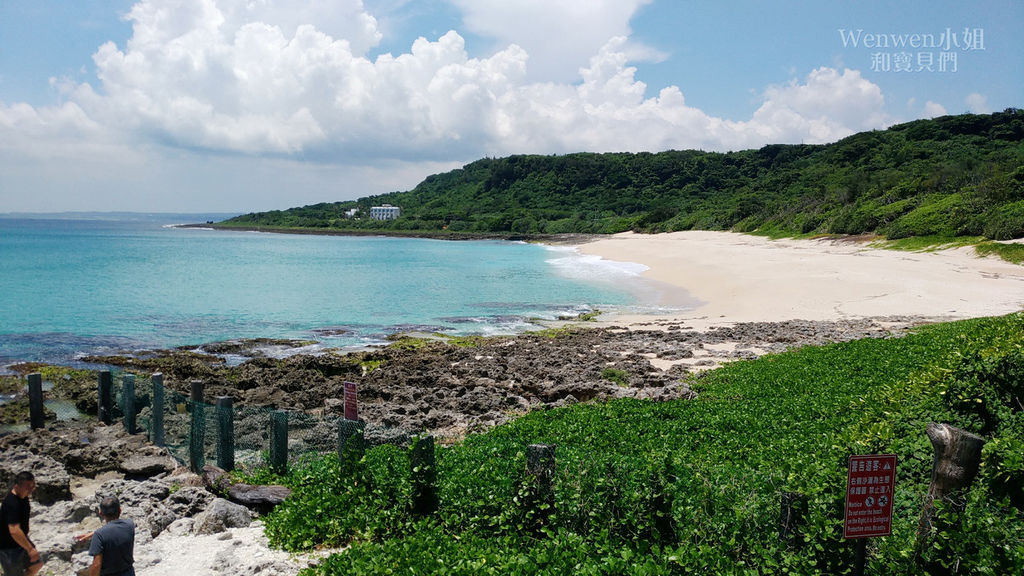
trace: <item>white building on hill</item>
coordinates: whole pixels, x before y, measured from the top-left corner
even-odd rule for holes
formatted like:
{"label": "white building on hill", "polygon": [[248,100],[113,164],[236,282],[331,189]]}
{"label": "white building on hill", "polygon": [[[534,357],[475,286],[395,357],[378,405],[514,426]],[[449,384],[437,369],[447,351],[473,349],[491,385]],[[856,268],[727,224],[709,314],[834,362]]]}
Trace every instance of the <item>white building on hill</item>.
{"label": "white building on hill", "polygon": [[400,207],[392,206],[389,204],[383,204],[385,205],[371,207],[370,212],[370,218],[377,220],[396,220],[400,215],[401,210]]}

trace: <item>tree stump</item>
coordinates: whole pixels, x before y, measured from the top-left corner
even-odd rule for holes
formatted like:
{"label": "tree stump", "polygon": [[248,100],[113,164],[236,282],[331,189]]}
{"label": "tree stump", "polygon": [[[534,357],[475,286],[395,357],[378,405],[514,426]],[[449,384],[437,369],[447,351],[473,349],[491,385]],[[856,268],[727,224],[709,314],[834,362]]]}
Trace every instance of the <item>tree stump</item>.
{"label": "tree stump", "polygon": [[935,450],[932,476],[919,523],[918,534],[918,553],[920,554],[926,547],[933,528],[942,528],[935,525],[936,501],[940,500],[955,513],[963,512],[966,504],[963,494],[973,481],[979,470],[984,439],[974,434],[946,424],[929,423],[926,432]]}

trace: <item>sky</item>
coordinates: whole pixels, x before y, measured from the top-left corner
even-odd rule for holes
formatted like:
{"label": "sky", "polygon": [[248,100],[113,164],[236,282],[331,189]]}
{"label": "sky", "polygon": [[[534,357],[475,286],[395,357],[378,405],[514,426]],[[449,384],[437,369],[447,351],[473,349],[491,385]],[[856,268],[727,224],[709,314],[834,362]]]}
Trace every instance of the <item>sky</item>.
{"label": "sky", "polygon": [[430,174],[451,170],[483,157],[582,152],[750,149],[773,143],[829,143],[854,133],[947,114],[986,113],[1024,105],[1024,6],[1020,0],[728,0],[89,0],[0,0],[0,212],[127,211],[156,212],[251,212],[350,199],[411,188]]}

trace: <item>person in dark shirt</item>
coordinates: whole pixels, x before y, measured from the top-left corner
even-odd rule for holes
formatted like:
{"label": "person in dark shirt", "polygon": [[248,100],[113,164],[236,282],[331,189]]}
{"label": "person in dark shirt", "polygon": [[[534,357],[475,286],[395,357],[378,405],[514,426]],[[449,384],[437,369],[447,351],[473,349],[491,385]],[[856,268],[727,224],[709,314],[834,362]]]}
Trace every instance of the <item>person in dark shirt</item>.
{"label": "person in dark shirt", "polygon": [[135,576],[133,552],[134,548],[135,526],[133,520],[120,518],[121,510],[118,499],[114,497],[106,497],[101,500],[99,508],[99,516],[106,524],[93,532],[75,537],[80,541],[91,539],[89,554],[94,558],[88,572],[88,576]]}
{"label": "person in dark shirt", "polygon": [[13,486],[0,505],[0,563],[4,576],[35,576],[41,569],[43,565],[38,551],[28,537],[30,512],[30,496],[36,487],[34,475],[28,471],[17,474]]}

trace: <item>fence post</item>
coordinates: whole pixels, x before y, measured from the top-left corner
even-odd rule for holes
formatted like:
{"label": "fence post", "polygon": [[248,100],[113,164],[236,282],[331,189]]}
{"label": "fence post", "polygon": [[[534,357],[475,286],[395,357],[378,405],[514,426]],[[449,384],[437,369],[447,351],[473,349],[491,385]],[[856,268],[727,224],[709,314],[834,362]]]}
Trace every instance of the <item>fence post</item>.
{"label": "fence post", "polygon": [[199,380],[192,380],[191,385],[191,394],[190,401],[191,405],[190,454],[190,465],[193,472],[200,473],[205,465],[205,413],[203,401],[203,382]]}
{"label": "fence post", "polygon": [[162,373],[154,373],[151,378],[153,389],[151,421],[151,440],[154,445],[161,447],[165,446],[164,417],[164,405],[165,399]]}
{"label": "fence post", "polygon": [[28,384],[30,415],[30,421],[31,429],[35,430],[43,428],[45,424],[41,374],[37,373],[32,373],[27,376]]}
{"label": "fence post", "polygon": [[111,372],[108,370],[99,371],[98,380],[98,417],[101,422],[108,425],[112,423],[113,405],[113,382]]}
{"label": "fence post", "polygon": [[528,502],[535,515],[534,520],[537,526],[548,523],[547,520],[554,511],[554,500],[553,481],[555,470],[555,445],[547,444],[532,444],[527,447],[526,455],[527,473],[534,479],[536,490],[532,502]]}
{"label": "fence post", "polygon": [[778,541],[789,550],[796,549],[801,541],[799,537],[799,529],[807,509],[808,500],[806,495],[798,492],[791,492],[787,491],[781,493]]}
{"label": "fence post", "polygon": [[218,426],[217,459],[217,466],[226,471],[234,470],[234,438],[233,415],[233,401],[231,397],[222,396],[216,398],[216,415]]}
{"label": "fence post", "polygon": [[945,423],[929,423],[926,428],[926,433],[932,444],[934,451],[932,475],[918,527],[916,551],[919,556],[927,547],[931,539],[933,530],[942,530],[948,528],[935,518],[936,510],[935,501],[941,501],[948,505],[953,514],[958,515],[963,513],[966,505],[964,495],[979,471],[983,448],[985,441],[982,437]]}
{"label": "fence post", "polygon": [[365,422],[342,419],[338,421],[338,441],[337,450],[339,460],[344,467],[348,461],[357,461],[363,457],[366,448],[365,437]]}
{"label": "fence post", "polygon": [[288,451],[288,412],[281,410],[273,410],[271,414],[270,455],[270,463],[273,470],[278,473],[282,474],[287,471]]}
{"label": "fence post", "polygon": [[424,517],[436,512],[439,504],[436,488],[436,476],[434,442],[434,437],[428,435],[414,440],[410,457],[413,493],[412,510],[414,515]]}
{"label": "fence post", "polygon": [[134,434],[136,431],[136,418],[137,414],[136,409],[135,380],[135,375],[131,374],[124,374],[122,381],[122,388],[123,408],[124,426],[128,434]]}
{"label": "fence post", "polygon": [[536,479],[539,495],[553,495],[552,486],[552,482],[555,470],[555,445],[545,444],[532,444],[527,447],[526,457],[527,459],[527,472]]}

